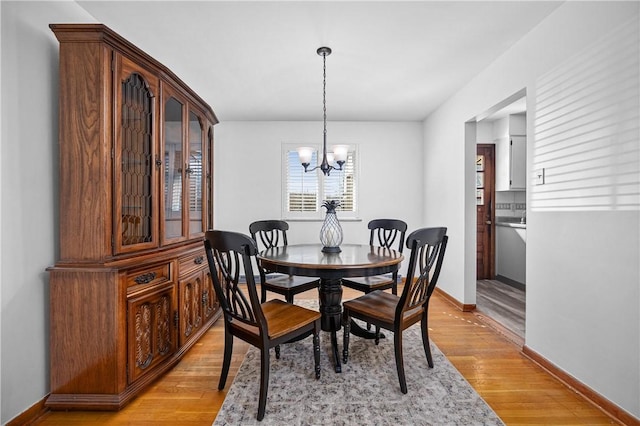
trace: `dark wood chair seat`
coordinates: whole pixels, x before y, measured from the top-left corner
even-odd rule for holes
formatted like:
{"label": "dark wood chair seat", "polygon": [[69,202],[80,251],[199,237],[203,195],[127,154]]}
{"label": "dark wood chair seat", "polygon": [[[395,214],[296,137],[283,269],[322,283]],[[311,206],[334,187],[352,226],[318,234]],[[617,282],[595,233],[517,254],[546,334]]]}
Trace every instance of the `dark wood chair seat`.
{"label": "dark wood chair seat", "polygon": [[387,275],[383,275],[367,277],[360,277],[345,279],[343,281],[347,281],[347,284],[342,284],[348,287],[362,292],[367,293],[377,290],[383,290],[392,288],[395,282],[392,274]]}
{"label": "dark wood chair seat", "polygon": [[[396,310],[401,297],[382,291],[378,290],[354,299],[344,302],[344,305],[352,312],[357,312],[371,320],[368,322],[385,329],[392,330],[394,325]],[[413,324],[419,320],[422,313],[422,308],[418,307],[413,309],[403,312],[403,321]]]}
{"label": "dark wood chair seat", "polygon": [[[320,355],[319,334],[321,327],[321,316],[319,312],[298,306],[279,300],[271,300],[262,304],[259,299],[253,272],[253,265],[258,263],[255,257],[258,252],[254,239],[240,233],[220,231],[206,231],[204,243],[207,259],[216,294],[219,300],[224,315],[225,331],[224,357],[218,390],[224,389],[231,362],[234,336],[258,348],[261,355],[261,369],[257,419],[262,420],[265,414],[269,378],[270,348],[275,348],[277,358],[281,357],[279,348],[281,344],[301,339],[313,334],[313,352],[316,379],[320,379]],[[242,273],[246,278],[246,287],[238,285]]]}
{"label": "dark wood chair seat", "polygon": [[277,293],[283,295],[288,302],[293,304],[294,295],[319,287],[319,279],[306,277],[281,274],[269,274],[261,285],[263,285],[265,290]]}
{"label": "dark wood chair seat", "polygon": [[[263,312],[267,326],[269,339],[277,339],[293,331],[298,327],[311,324],[317,319],[320,314],[318,312],[303,308],[296,305],[292,305],[280,300],[274,299],[261,304],[261,308]],[[260,339],[260,331],[258,327],[239,321],[233,321],[230,326],[251,334],[256,339]]]}
{"label": "dark wood chair seat", "polygon": [[411,249],[411,253],[404,288],[400,296],[377,290],[343,303],[343,317],[344,335],[343,362],[348,363],[351,320],[355,318],[366,322],[375,325],[377,329],[382,328],[393,332],[396,367],[402,393],[407,393],[407,388],[403,362],[402,334],[405,329],[420,321],[423,346],[429,367],[433,368],[433,363],[428,334],[428,307],[430,298],[436,286],[443,260],[448,238],[446,234],[446,227],[438,228],[425,228],[414,231],[407,237],[407,248]]}

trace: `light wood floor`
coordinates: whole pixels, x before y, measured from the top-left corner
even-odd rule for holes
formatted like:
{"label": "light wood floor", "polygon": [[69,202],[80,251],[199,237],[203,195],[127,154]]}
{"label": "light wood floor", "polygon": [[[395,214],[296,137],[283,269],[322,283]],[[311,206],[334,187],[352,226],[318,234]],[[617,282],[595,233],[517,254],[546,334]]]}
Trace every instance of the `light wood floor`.
{"label": "light wood floor", "polygon": [[[522,354],[519,347],[481,322],[475,314],[462,312],[435,293],[430,305],[430,337],[467,380],[497,413],[507,425],[594,425],[617,424],[606,415],[555,379]],[[217,391],[223,351],[223,322],[219,320],[177,366],[156,382],[144,393],[119,412],[48,412],[34,423],[38,425],[133,425],[140,426],[211,425],[248,348],[246,344],[236,339],[234,346],[234,354],[226,390]],[[311,291],[297,297],[317,299],[317,291]],[[355,291],[345,289],[344,299],[358,296]],[[322,374],[336,374],[327,366],[323,366]]]}

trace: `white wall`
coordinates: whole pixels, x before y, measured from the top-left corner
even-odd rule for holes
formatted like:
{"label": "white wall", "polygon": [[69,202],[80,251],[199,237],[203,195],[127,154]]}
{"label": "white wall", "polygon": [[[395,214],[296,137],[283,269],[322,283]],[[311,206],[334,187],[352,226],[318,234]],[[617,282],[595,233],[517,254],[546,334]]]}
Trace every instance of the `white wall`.
{"label": "white wall", "polygon": [[[53,22],[92,22],[96,21],[73,2],[1,2],[1,51],[0,236],[0,293],[1,423],[5,423],[42,399],[49,392],[48,317],[48,276],[44,269],[55,262],[57,255],[57,116],[58,44],[47,25]],[[637,14],[639,3],[567,3],[436,112],[421,126],[411,123],[329,123],[329,138],[352,138],[361,146],[363,162],[381,164],[391,177],[363,168],[361,186],[362,222],[345,223],[345,242],[366,239],[366,221],[377,216],[403,216],[411,229],[421,226],[448,225],[450,240],[440,283],[444,290],[465,303],[475,303],[475,242],[474,179],[475,137],[467,138],[464,123],[526,86],[529,111],[534,110],[535,78]],[[638,211],[578,213],[530,212],[527,233],[527,345],[624,409],[640,417],[638,360],[640,356]],[[216,199],[215,226],[245,232],[251,219],[280,216],[280,193],[272,185],[279,185],[280,142],[320,141],[319,123],[222,123],[216,127]],[[317,238],[320,222],[293,224],[294,242]],[[251,172],[243,175],[247,164]]]}
{"label": "white wall", "polygon": [[[565,211],[529,208],[527,224],[527,253],[526,346],[631,414],[640,418],[640,233],[637,177],[629,176],[632,184],[625,189],[635,194],[635,201],[624,210],[618,206],[605,206],[600,210]],[[536,143],[536,112],[538,83],[545,74],[560,67],[580,52],[599,49],[602,41],[623,28],[632,29],[624,57],[634,59],[636,64],[617,77],[629,85],[623,94],[636,93],[624,106],[637,109],[625,132],[635,132],[626,167],[638,171],[638,133],[637,94],[639,77],[638,44],[640,2],[566,2],[544,21],[430,116],[424,123],[426,176],[425,185],[425,222],[436,222],[448,217],[450,222],[450,243],[442,274],[442,289],[465,303],[475,303],[475,206],[473,174],[476,147],[466,130],[475,132],[475,125],[464,124],[525,87],[527,92],[528,129],[527,175],[532,177]],[[573,73],[589,71],[591,64],[582,65],[588,69],[568,68],[566,86],[571,85]],[[527,187],[529,207],[534,196],[530,177]],[[604,60],[603,68],[616,67],[616,59],[608,63]],[[580,141],[580,135],[571,135],[569,141]],[[619,149],[612,136],[611,151]],[[432,200],[436,200],[440,209],[431,209]],[[556,84],[557,93],[565,89],[564,84]]]}
{"label": "white wall", "polygon": [[[214,177],[215,199],[214,224],[216,228],[248,233],[248,224],[258,219],[281,219],[281,143],[293,143],[303,146],[322,141],[322,122],[223,122],[215,126],[215,166]],[[398,218],[406,221],[410,230],[427,225],[422,222],[422,179],[423,173],[421,124],[416,122],[329,122],[327,126],[328,144],[349,143],[358,145],[358,159],[360,163],[359,189],[360,221],[341,221],[344,233],[344,243],[367,243],[369,236],[367,224],[373,218]],[[290,222],[289,243],[318,242],[321,222]]]}
{"label": "white wall", "polygon": [[[0,272],[0,367],[2,364],[2,314],[1,316],[2,308],[2,275]],[[0,242],[3,241],[2,234],[2,210],[3,200],[0,196]],[[2,188],[2,151],[0,148],[0,188]],[[1,115],[2,106],[0,102],[0,143],[2,139],[2,113]],[[1,416],[2,408],[1,410],[2,402],[2,387],[0,382],[0,424],[2,421]],[[2,56],[0,53],[0,83],[2,80]],[[2,8],[0,4],[0,26],[2,21]],[[2,244],[0,244],[0,262],[3,257],[2,254]],[[2,46],[2,33],[0,30],[0,50]],[[2,99],[2,84],[0,84],[0,100]],[[0,378],[1,376],[1,366],[0,368]]]}
{"label": "white wall", "polygon": [[55,22],[95,22],[93,18],[73,2],[10,2],[2,1],[1,24],[2,85],[1,114],[2,128],[0,148],[1,218],[1,282],[0,333],[2,365],[0,370],[2,395],[0,421],[4,424],[42,399],[49,392],[48,275],[44,270],[57,260],[57,224],[58,212],[57,191],[58,43],[47,24]]}

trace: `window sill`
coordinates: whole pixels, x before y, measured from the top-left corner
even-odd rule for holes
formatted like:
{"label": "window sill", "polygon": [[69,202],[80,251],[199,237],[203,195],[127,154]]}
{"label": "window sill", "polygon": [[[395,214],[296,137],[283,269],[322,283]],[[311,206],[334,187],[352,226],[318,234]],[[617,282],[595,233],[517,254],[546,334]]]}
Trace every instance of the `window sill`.
{"label": "window sill", "polygon": [[[282,218],[282,220],[289,222],[323,222],[325,218],[288,218],[284,217],[286,218]],[[341,222],[361,222],[362,220],[361,218],[355,217],[347,217],[343,218],[338,216],[338,220]]]}

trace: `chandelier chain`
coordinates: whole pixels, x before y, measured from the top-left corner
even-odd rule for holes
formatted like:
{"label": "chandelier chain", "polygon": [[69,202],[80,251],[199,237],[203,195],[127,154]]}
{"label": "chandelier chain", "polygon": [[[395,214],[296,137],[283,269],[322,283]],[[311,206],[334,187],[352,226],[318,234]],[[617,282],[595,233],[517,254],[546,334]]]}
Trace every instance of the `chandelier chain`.
{"label": "chandelier chain", "polygon": [[323,54],[323,108],[323,123],[324,125],[323,132],[325,136],[327,132],[326,123],[326,117],[327,119],[326,112],[326,54]]}
{"label": "chandelier chain", "polygon": [[[348,147],[342,146],[336,146],[330,156],[327,155],[327,129],[326,84],[326,58],[331,52],[330,47],[321,47],[316,50],[317,54],[323,57],[323,133],[322,156],[322,162],[314,167],[309,168],[312,155],[312,148],[304,147],[298,149],[299,156],[305,172],[310,172],[317,169],[321,170],[325,176],[329,176],[331,170],[336,170],[341,171],[346,160]],[[331,164],[335,161],[337,165]],[[329,162],[329,156],[331,159]]]}

